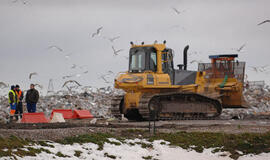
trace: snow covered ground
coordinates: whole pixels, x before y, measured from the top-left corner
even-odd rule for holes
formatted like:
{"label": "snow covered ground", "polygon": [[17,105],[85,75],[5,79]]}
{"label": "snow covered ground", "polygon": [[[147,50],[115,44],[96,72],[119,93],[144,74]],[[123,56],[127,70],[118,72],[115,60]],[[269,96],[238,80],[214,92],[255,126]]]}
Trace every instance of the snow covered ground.
{"label": "snow covered ground", "polygon": [[[193,150],[186,150],[179,147],[174,147],[170,146],[168,142],[162,140],[158,140],[151,142],[149,142],[143,139],[138,139],[130,140],[132,139],[125,140],[125,143],[121,143],[122,142],[112,138],[108,138],[112,142],[120,143],[121,145],[117,145],[109,143],[105,143],[102,150],[98,150],[98,145],[92,143],[88,143],[80,144],[76,143],[72,145],[64,145],[57,143],[51,142],[47,143],[55,147],[48,147],[37,145],[30,147],[37,148],[41,148],[49,150],[52,153],[43,152],[34,157],[26,156],[28,157],[20,157],[16,156],[17,159],[25,159],[29,160],[40,159],[88,159],[105,160],[112,159],[135,160],[151,159],[168,160],[179,160],[177,159],[186,160],[217,160],[215,159],[224,160],[230,160],[229,153],[223,152],[214,153],[210,152],[214,149],[205,149],[201,154]],[[263,154],[257,155],[248,155],[240,157],[239,160],[270,160],[270,154]],[[152,144],[152,147],[144,147],[139,143]],[[10,157],[2,157],[1,159],[10,159]]]}

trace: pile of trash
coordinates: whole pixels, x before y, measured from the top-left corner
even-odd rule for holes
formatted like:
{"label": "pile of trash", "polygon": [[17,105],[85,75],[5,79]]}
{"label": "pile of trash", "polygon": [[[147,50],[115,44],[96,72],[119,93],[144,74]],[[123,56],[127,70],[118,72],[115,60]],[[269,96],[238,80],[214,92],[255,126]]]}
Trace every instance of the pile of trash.
{"label": "pile of trash", "polygon": [[243,93],[243,96],[246,104],[244,105],[248,107],[249,108],[229,109],[223,109],[223,111],[221,115],[221,119],[244,119],[261,118],[259,117],[265,118],[269,118],[270,120],[270,86],[266,85],[265,85],[263,81],[257,81],[255,82],[249,82],[249,84],[245,89]]}
{"label": "pile of trash", "polygon": [[[106,118],[112,118],[111,114],[109,110],[111,103],[111,98],[116,95],[122,94],[123,91],[115,89],[111,87],[98,88],[86,87],[77,88],[72,90],[73,91],[68,91],[62,90],[45,96],[41,96],[37,105],[37,112],[44,112],[47,117],[50,117],[51,111],[54,109],[79,109],[90,110],[91,114],[95,117]],[[9,115],[9,106],[7,96],[0,96],[0,122],[7,122]],[[26,107],[24,102],[24,112],[26,112]]]}
{"label": "pile of trash", "polygon": [[[111,118],[112,116],[110,110],[111,100],[113,96],[123,94],[123,90],[114,89],[113,87],[95,88],[88,86],[73,88],[70,90],[61,90],[57,92],[52,92],[45,96],[41,96],[37,105],[37,112],[44,112],[47,117],[49,117],[53,109],[79,109],[90,110],[91,114],[95,117],[106,118]],[[243,95],[245,100],[247,103],[248,108],[232,109],[223,109],[220,119],[247,119],[256,117],[261,116],[265,116],[270,118],[270,87],[264,84],[260,83],[250,83],[250,86],[246,87]],[[0,122],[7,122],[9,115],[9,106],[7,96],[0,95]],[[24,111],[26,112],[25,102],[24,104]]]}

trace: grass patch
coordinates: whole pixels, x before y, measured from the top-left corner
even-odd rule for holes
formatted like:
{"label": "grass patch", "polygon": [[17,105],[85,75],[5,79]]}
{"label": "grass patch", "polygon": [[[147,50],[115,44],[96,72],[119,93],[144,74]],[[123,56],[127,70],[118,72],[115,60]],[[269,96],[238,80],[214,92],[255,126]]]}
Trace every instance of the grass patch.
{"label": "grass patch", "polygon": [[166,145],[166,143],[164,142],[160,142],[161,145]]}
{"label": "grass patch", "polygon": [[98,150],[103,150],[104,143],[106,142],[108,143],[120,145],[118,142],[112,142],[107,139],[110,138],[114,138],[114,136],[110,134],[106,133],[96,133],[94,134],[86,134],[73,137],[69,137],[62,139],[64,140],[59,140],[56,142],[63,144],[72,144],[77,143],[81,144],[86,143],[93,143],[98,145]]}
{"label": "grass patch", "polygon": [[154,157],[150,156],[143,156],[142,158],[146,160],[150,160]]}
{"label": "grass patch", "polygon": [[107,157],[112,159],[116,159],[116,156],[114,155],[110,155],[106,152],[105,154],[104,152],[104,157]]}
{"label": "grass patch", "polygon": [[61,157],[66,158],[71,156],[65,155],[62,153],[61,152],[57,152],[55,155],[59,157]]}
{"label": "grass patch", "polygon": [[[56,142],[63,144],[71,144],[77,143],[81,144],[86,143],[93,143],[98,145],[98,150],[103,150],[104,143],[108,143],[116,145],[120,145],[126,143],[132,146],[138,143],[143,148],[153,148],[152,143],[136,142],[125,142],[125,139],[131,139],[138,138],[138,134],[142,138],[144,138],[151,142],[155,140],[163,140],[168,141],[171,145],[180,147],[186,149],[192,149],[198,152],[203,152],[204,148],[214,148],[213,153],[220,152],[228,152],[231,154],[230,157],[236,160],[243,155],[251,154],[270,153],[270,132],[266,133],[254,133],[232,134],[219,133],[197,132],[192,132],[162,133],[158,133],[154,136],[150,137],[146,130],[128,129],[128,131],[121,131],[118,135],[114,135],[107,133],[94,133],[70,137],[59,140]],[[7,156],[11,157],[15,155],[22,157],[27,156],[34,156],[42,152],[50,153],[51,154],[49,150],[42,148],[34,148],[30,146],[36,144],[43,146],[49,147],[53,147],[45,141],[32,141],[19,138],[11,136],[7,138],[0,138],[0,157]],[[62,157],[68,157],[70,156],[64,155],[59,151],[55,156]],[[79,157],[82,153],[79,151],[75,151],[75,156]],[[114,138],[120,141],[118,142],[110,141],[108,138]],[[105,154],[109,158],[114,159],[115,156],[110,157],[110,154]],[[163,145],[167,143],[163,142],[159,143]],[[27,150],[24,150],[25,146],[28,146]]]}
{"label": "grass patch", "polygon": [[142,148],[153,148],[153,145],[151,144],[146,143],[142,142],[135,142],[136,144],[141,145]]}
{"label": "grass patch", "polygon": [[171,145],[179,146],[185,149],[193,149],[198,152],[203,152],[203,148],[217,148],[212,152],[227,151],[231,153],[230,157],[234,159],[238,159],[240,155],[238,151],[243,152],[243,155],[250,154],[259,154],[263,152],[267,153],[270,152],[270,133],[266,133],[262,134],[256,133],[233,134],[216,133],[194,132],[189,133],[185,132],[180,132],[176,133],[168,133],[170,134],[160,133],[155,136],[149,138],[150,141],[162,139],[171,143]]}
{"label": "grass patch", "polygon": [[37,145],[38,144],[42,146],[54,148],[54,146],[49,144],[45,141],[37,141]]}
{"label": "grass patch", "polygon": [[79,157],[80,157],[80,156],[82,152],[83,151],[75,150],[74,156]]}
{"label": "grass patch", "polygon": [[[19,149],[24,147],[26,145],[30,145],[31,142],[14,136],[9,136],[11,137],[5,138],[0,137],[0,157],[8,156],[12,156],[12,149],[17,149],[18,154],[20,150]],[[27,154],[30,155],[30,154],[31,153]]]}

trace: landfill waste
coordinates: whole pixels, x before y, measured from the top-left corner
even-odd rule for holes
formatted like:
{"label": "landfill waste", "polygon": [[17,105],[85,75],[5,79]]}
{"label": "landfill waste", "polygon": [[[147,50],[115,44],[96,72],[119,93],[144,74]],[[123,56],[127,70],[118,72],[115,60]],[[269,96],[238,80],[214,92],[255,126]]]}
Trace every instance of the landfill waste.
{"label": "landfill waste", "polygon": [[[111,87],[96,88],[87,86],[89,87],[78,87],[70,91],[62,90],[58,91],[53,94],[52,93],[48,95],[44,96],[41,95],[39,100],[37,104],[37,112],[44,112],[46,117],[50,117],[51,111],[54,109],[68,109],[89,110],[92,115],[97,118],[104,118],[106,119],[113,118],[110,111],[111,101],[112,97],[116,95],[123,94],[122,90],[115,89]],[[9,107],[7,95],[7,91],[5,94],[0,95],[0,123],[7,123],[9,116]],[[26,104],[24,102],[24,112],[27,112],[26,108]]]}
{"label": "landfill waste", "polygon": [[[61,90],[50,94],[45,96],[41,96],[37,105],[37,112],[45,112],[46,117],[50,117],[51,111],[54,109],[80,109],[89,110],[92,115],[96,118],[102,118],[107,119],[110,121],[114,119],[110,111],[111,102],[112,96],[121,95],[125,93],[121,90],[115,89],[111,87],[96,88],[88,86],[79,86],[70,90]],[[250,81],[248,87],[246,87],[243,93],[244,99],[247,103],[248,108],[230,109],[223,109],[220,119],[247,119],[256,117],[261,116],[270,117],[270,87],[263,83],[255,83]],[[9,115],[9,107],[7,93],[0,95],[0,122],[5,123],[8,121]],[[24,111],[26,112],[25,102],[24,104]],[[123,122],[127,119],[122,118]],[[95,121],[93,118],[93,122]]]}
{"label": "landfill waste", "polygon": [[263,81],[248,81],[245,89],[243,93],[243,97],[245,102],[248,107],[248,108],[228,109],[223,109],[222,113],[220,117],[222,119],[249,119],[262,117],[263,118],[269,118],[270,120],[270,86],[265,84]]}

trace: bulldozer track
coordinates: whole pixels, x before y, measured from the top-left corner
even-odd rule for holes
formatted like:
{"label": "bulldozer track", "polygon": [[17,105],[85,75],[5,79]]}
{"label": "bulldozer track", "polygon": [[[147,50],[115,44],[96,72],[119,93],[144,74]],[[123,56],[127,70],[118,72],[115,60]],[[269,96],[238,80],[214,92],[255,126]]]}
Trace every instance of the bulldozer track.
{"label": "bulldozer track", "polygon": [[[161,112],[160,116],[155,120],[213,120],[218,119],[219,115],[221,114],[222,108],[222,107],[219,101],[214,99],[209,98],[202,95],[191,93],[162,93],[160,94],[156,94],[152,95],[148,94],[144,94],[141,98],[138,109],[140,114],[144,120],[151,120],[150,116],[149,103],[152,100],[150,99],[161,97],[168,96],[176,96],[180,95],[185,97],[189,96],[190,97],[196,97],[198,101],[199,100],[205,104],[207,103],[212,105],[215,106],[216,112],[216,114],[212,116],[207,117],[200,113],[196,112],[195,112],[188,117],[185,117],[185,113],[177,112]],[[166,115],[168,116],[163,116]]]}
{"label": "bulldozer track", "polygon": [[120,106],[121,102],[124,97],[124,95],[116,95],[118,96],[114,96],[111,101],[111,114],[115,117],[119,119],[121,118],[121,114],[119,106]]}

